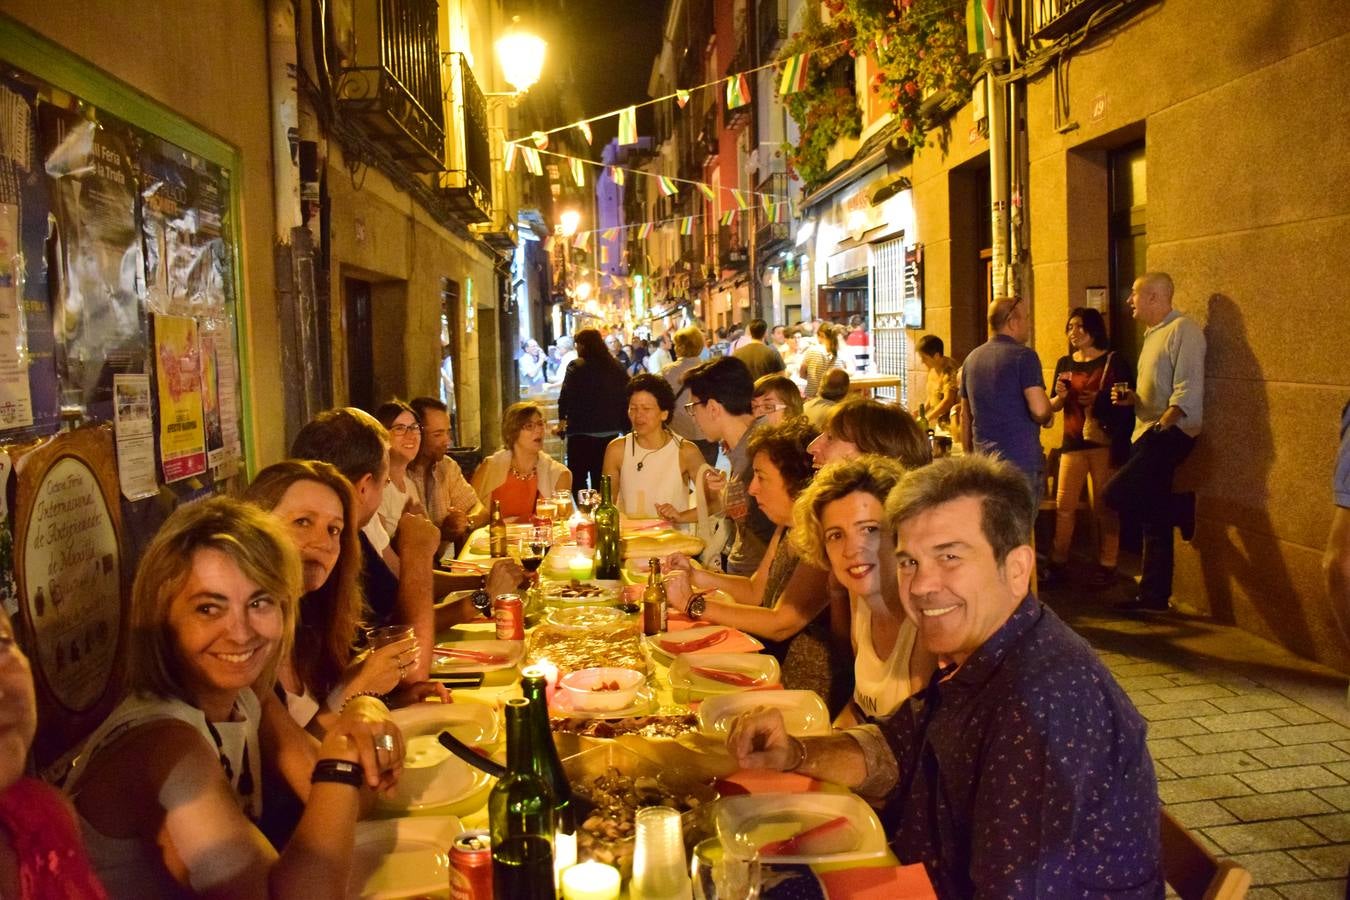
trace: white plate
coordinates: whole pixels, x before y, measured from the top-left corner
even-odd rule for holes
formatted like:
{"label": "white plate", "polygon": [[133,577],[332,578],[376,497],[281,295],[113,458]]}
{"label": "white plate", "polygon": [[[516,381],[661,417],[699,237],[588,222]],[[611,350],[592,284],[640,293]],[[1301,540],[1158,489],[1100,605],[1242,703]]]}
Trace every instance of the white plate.
{"label": "white plate", "polygon": [[673,690],[687,690],[700,696],[706,696],[741,692],[749,688],[731,684],[698,674],[692,670],[698,668],[714,669],[742,674],[756,679],[756,687],[779,683],[781,675],[777,660],[770,655],[761,653],[707,653],[682,654],[676,657],[669,670],[670,683]]}
{"label": "white plate", "polygon": [[723,738],[727,735],[731,721],[739,715],[756,707],[771,707],[781,711],[789,734],[796,737],[827,735],[831,733],[831,724],[827,707],[819,695],[807,690],[780,690],[730,693],[708,698],[701,704],[697,714],[701,733],[707,736]]}
{"label": "white plate", "polygon": [[434,734],[422,734],[407,739],[407,754],[399,781],[388,796],[381,795],[377,799],[377,806],[387,812],[401,812],[413,814],[447,807],[467,799],[487,786],[491,779],[485,772],[461,760],[440,744]]}
{"label": "white plate", "polygon": [[436,672],[490,672],[513,667],[519,663],[524,654],[524,641],[498,640],[472,640],[443,642],[436,646],[499,655],[504,657],[503,661],[490,663],[473,661],[469,659],[451,658],[433,655],[432,670]]}
{"label": "white plate", "polygon": [[[715,625],[701,625],[678,631],[658,633],[644,638],[649,648],[663,658],[670,659],[681,655],[683,651],[669,652],[661,646],[661,642],[676,643],[681,644],[698,640],[716,632],[729,631],[727,639],[710,645],[704,650],[689,651],[700,655],[704,653],[753,652],[763,649],[763,644],[752,635],[741,632],[729,626]],[[729,644],[733,649],[727,650]]]}
{"label": "white plate", "polygon": [[545,624],[567,632],[582,632],[599,628],[607,629],[616,627],[624,623],[627,614],[613,606],[585,605],[568,605],[552,609],[545,615]]}
{"label": "white plate", "polygon": [[747,840],[757,848],[772,841],[784,839],[839,817],[846,817],[855,835],[851,848],[830,853],[762,856],[761,862],[771,864],[808,864],[858,861],[885,856],[887,852],[886,836],[874,811],[860,798],[852,794],[815,793],[742,795],[718,800],[716,817],[718,834],[735,834],[738,840]]}
{"label": "white plate", "polygon": [[425,702],[394,710],[390,714],[391,718],[399,727],[406,739],[423,734],[435,735],[446,729],[464,743],[472,745],[483,745],[495,742],[499,732],[498,714],[494,706],[456,693],[454,702],[448,704],[431,702]]}
{"label": "white plate", "polygon": [[452,842],[463,830],[460,820],[453,816],[424,817],[361,821],[356,823],[353,862],[347,895],[352,900],[394,900],[438,894],[445,890],[449,876],[448,850]]}
{"label": "white plate", "polygon": [[656,709],[655,695],[650,685],[644,685],[638,692],[633,705],[620,710],[608,711],[587,711],[573,709],[566,693],[559,689],[554,695],[550,711],[552,715],[565,718],[591,719],[595,718],[615,719],[649,715]]}
{"label": "white plate", "polygon": [[601,605],[614,602],[618,599],[622,585],[621,580],[605,579],[587,579],[581,583],[587,586],[600,589],[601,593],[578,597],[566,597],[558,594],[570,584],[570,580],[550,580],[544,579],[541,584],[545,599],[551,603],[570,605]]}

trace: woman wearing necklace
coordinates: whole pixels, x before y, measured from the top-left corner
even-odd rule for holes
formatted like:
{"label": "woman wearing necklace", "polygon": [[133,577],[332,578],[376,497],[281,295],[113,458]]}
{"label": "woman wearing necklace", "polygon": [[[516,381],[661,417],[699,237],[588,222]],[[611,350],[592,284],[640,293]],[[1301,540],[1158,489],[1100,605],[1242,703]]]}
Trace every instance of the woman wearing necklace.
{"label": "woman wearing necklace", "polygon": [[631,433],[611,441],[604,455],[603,474],[611,477],[617,505],[624,515],[635,518],[661,517],[678,522],[695,521],[697,510],[690,503],[690,492],[704,459],[697,446],[675,434],[667,427],[675,406],[675,395],[668,382],[660,376],[643,373],[631,378],[627,388],[627,414],[633,429]]}
{"label": "woman wearing necklace", "polygon": [[502,517],[528,520],[534,513],[536,499],[540,496],[550,498],[556,490],[571,490],[572,476],[569,470],[543,452],[545,422],[540,407],[532,402],[519,402],[507,408],[502,420],[503,448],[484,460],[473,475],[472,486],[485,507],[491,508],[493,500],[501,502]]}
{"label": "woman wearing necklace", "polygon": [[[279,660],[290,653],[302,580],[300,563],[290,540],[273,517],[249,504],[219,497],[180,507],[165,523],[143,555],[132,591],[124,699],[87,741],[67,780],[92,862],[112,898],[207,896],[218,898],[341,896],[347,890],[356,819],[367,788],[386,789],[396,781],[402,764],[403,740],[383,704],[367,696],[348,701],[321,743],[298,729],[271,692]],[[284,780],[306,804],[296,829],[279,854],[255,827],[262,810],[263,768]]]}

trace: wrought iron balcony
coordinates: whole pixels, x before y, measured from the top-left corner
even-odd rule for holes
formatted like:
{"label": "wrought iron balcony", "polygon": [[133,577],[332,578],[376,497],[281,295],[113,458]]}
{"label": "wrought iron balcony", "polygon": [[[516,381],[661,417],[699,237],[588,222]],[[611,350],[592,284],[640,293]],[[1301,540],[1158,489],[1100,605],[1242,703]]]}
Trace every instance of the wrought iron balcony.
{"label": "wrought iron balcony", "polygon": [[1027,0],[1027,7],[1031,17],[1030,26],[1033,38],[1040,40],[1051,40],[1077,30],[1084,25],[1095,12],[1108,5],[1111,0]]}
{"label": "wrought iron balcony", "polygon": [[398,159],[412,171],[429,172],[440,170],[444,135],[439,49],[437,39],[437,0],[350,0],[351,32],[345,38],[335,92],[342,110],[356,119]]}
{"label": "wrought iron balcony", "polygon": [[722,271],[744,272],[748,270],[748,257],[742,230],[743,226],[739,222],[735,225],[730,226],[718,225],[718,232],[717,253],[718,265]]}
{"label": "wrought iron balcony", "polygon": [[492,170],[488,136],[488,110],[485,96],[479,88],[464,53],[446,53],[449,77],[449,89],[445,101],[451,123],[446,164],[439,180],[441,192],[450,209],[470,224],[490,222],[492,215]]}
{"label": "wrought iron balcony", "polygon": [[790,218],[787,207],[789,187],[787,175],[783,172],[777,172],[769,175],[757,185],[756,191],[763,195],[770,195],[780,199],[776,222],[765,209],[762,200],[755,205],[755,218],[757,258],[762,259],[769,253],[779,248],[789,238]]}
{"label": "wrought iron balcony", "polygon": [[702,122],[702,126],[696,142],[695,151],[695,157],[700,166],[704,165],[716,159],[720,151],[720,143],[718,125],[719,104],[714,103],[709,105]]}
{"label": "wrought iron balcony", "polygon": [[771,61],[787,35],[787,0],[759,0],[757,11],[757,31],[759,58],[761,64]]}

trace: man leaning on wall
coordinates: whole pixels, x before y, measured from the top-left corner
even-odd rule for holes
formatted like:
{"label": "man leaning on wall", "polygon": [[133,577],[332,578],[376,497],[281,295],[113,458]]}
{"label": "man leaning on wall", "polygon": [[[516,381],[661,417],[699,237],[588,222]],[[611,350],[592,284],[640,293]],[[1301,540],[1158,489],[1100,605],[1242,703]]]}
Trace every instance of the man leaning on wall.
{"label": "man leaning on wall", "polygon": [[1346,639],[1350,643],[1350,402],[1346,403],[1341,415],[1340,441],[1333,480],[1333,501],[1335,505],[1330,533],[1323,561],[1326,588],[1333,613]]}

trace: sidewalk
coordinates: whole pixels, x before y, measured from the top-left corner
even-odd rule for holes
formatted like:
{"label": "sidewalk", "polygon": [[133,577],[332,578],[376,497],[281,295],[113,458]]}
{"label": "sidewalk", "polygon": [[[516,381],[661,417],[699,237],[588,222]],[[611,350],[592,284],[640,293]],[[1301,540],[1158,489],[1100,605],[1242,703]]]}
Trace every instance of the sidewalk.
{"label": "sidewalk", "polygon": [[1162,803],[1218,856],[1232,856],[1252,873],[1251,898],[1344,898],[1350,855],[1350,712],[1346,698],[1347,676],[1289,654],[1282,648],[1237,629],[1178,612],[1131,617],[1114,613],[1108,604],[1119,597],[1114,591],[1096,594],[1066,590],[1045,590],[1043,599],[1092,644],[1148,722]]}

